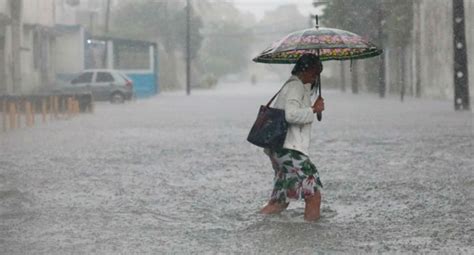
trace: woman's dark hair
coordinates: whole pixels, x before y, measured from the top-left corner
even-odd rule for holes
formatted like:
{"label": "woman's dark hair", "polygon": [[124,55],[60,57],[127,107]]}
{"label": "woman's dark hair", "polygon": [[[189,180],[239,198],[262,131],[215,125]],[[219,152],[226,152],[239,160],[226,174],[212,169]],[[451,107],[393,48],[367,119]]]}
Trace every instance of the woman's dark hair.
{"label": "woman's dark hair", "polygon": [[301,56],[297,61],[291,73],[292,75],[296,75],[314,67],[319,65],[320,71],[324,70],[323,69],[323,66],[320,60],[319,56],[312,54],[306,53]]}

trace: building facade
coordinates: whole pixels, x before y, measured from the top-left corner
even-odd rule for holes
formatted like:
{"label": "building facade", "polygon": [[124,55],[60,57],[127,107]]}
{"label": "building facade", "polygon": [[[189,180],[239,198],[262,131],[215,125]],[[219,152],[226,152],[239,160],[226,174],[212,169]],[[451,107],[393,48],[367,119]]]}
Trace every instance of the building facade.
{"label": "building facade", "polygon": [[[13,84],[13,63],[12,30],[12,7],[10,1],[2,0],[0,2],[0,95],[10,93],[12,92]],[[20,50],[16,48],[17,52]]]}
{"label": "building facade", "polygon": [[90,32],[102,33],[99,28],[103,29],[107,0],[0,0],[0,95],[11,94],[30,94],[50,88],[56,83],[56,73],[79,72],[84,68],[84,45],[85,31],[88,27]]}
{"label": "building facade", "polygon": [[[417,69],[409,79],[416,81],[418,78],[421,85],[421,94],[429,97],[450,99],[454,97],[454,55],[453,22],[453,10],[452,1],[438,0],[421,0],[418,5],[415,5],[415,19],[413,31],[419,37],[413,37],[419,39],[413,41],[411,46],[412,48],[410,59],[413,59],[412,69]],[[464,0],[465,15],[465,20],[466,46],[468,51],[469,79],[471,85],[474,79],[474,1],[470,0]],[[416,65],[417,59],[419,64],[418,69]],[[471,95],[473,95],[471,86]]]}
{"label": "building facade", "polygon": [[0,0],[0,94],[26,94],[50,85],[54,82],[55,71],[54,58],[55,37],[54,26],[54,0]]}

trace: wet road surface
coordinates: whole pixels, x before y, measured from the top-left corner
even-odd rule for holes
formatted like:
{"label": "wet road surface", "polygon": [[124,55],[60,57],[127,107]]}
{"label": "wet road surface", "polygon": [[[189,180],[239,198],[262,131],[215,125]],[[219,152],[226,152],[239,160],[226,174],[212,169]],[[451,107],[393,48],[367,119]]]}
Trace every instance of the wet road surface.
{"label": "wet road surface", "polygon": [[321,221],[310,224],[303,221],[303,202],[292,203],[286,212],[275,216],[263,216],[257,213],[270,195],[273,171],[269,161],[260,149],[249,144],[245,140],[260,104],[265,103],[279,87],[267,85],[226,84],[213,91],[194,91],[190,98],[181,92],[164,93],[154,98],[121,105],[98,104],[94,115],[83,115],[67,121],[57,121],[31,128],[0,135],[0,254],[235,254],[298,254],[402,252],[474,253],[474,160],[473,145],[474,141],[473,114],[453,112],[452,102],[409,99],[403,103],[391,98],[382,100],[373,95],[354,95],[331,91],[325,91],[326,110],[322,121],[314,124],[310,156],[318,168],[324,185]]}

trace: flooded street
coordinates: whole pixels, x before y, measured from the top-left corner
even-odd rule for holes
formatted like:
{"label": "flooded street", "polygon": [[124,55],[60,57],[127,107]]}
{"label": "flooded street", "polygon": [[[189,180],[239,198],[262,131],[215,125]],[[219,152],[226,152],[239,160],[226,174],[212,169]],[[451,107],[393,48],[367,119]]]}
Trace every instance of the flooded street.
{"label": "flooded street", "polygon": [[321,220],[316,223],[303,222],[304,203],[291,203],[289,209],[278,216],[263,216],[257,212],[270,196],[273,170],[262,150],[246,142],[246,136],[256,116],[259,105],[265,103],[279,88],[275,85],[223,84],[213,91],[196,91],[188,98],[183,92],[163,93],[154,98],[118,105],[98,103],[94,114],[81,116],[67,121],[57,121],[0,135],[0,254],[240,254],[298,254],[400,252],[474,253],[474,115],[470,112],[454,112],[451,101],[416,100],[411,98],[402,103],[396,98],[380,99],[374,95],[356,95],[324,90],[326,106],[322,122],[314,123],[310,157],[318,168],[324,187]]}

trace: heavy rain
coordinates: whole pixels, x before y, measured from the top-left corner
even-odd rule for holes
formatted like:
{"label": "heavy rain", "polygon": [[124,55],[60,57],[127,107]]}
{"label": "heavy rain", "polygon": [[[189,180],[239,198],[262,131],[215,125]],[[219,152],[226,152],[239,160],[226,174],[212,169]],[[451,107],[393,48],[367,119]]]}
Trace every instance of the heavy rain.
{"label": "heavy rain", "polygon": [[[0,0],[0,254],[419,254],[474,254],[474,116],[472,112],[474,69],[474,0],[50,0]],[[304,167],[288,169],[269,159],[268,151],[247,141],[261,105],[265,105],[283,87],[274,105],[284,102],[284,111],[291,112],[290,103],[297,100],[301,111],[312,110],[309,123],[296,124],[285,114],[288,131],[284,145],[271,147],[274,156],[288,150],[310,160],[317,170],[309,175]],[[315,81],[305,82],[309,68],[292,73],[304,52],[317,56],[324,66]],[[287,85],[311,88],[308,99],[281,100],[288,91]],[[320,215],[310,218],[309,203],[320,193]],[[280,182],[283,174],[289,181],[292,170],[305,172],[299,183]],[[303,190],[317,173],[323,185]],[[302,198],[286,204],[292,194],[301,192]],[[268,213],[268,206],[278,206],[278,212]],[[316,103],[319,97],[325,98],[323,107]],[[311,136],[304,136],[304,127],[309,127]],[[307,151],[298,148],[305,143],[310,143]],[[286,83],[290,76],[299,82]],[[302,137],[293,138],[295,129]]]}

